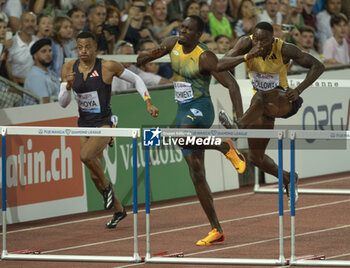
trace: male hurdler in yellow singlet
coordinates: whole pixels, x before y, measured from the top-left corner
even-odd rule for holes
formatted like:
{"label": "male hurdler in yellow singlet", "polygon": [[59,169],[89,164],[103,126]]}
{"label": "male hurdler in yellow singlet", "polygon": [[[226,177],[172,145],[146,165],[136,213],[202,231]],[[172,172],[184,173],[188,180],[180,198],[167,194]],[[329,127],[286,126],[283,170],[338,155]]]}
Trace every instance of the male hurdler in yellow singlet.
{"label": "male hurdler in yellow singlet", "polygon": [[[138,63],[143,64],[169,53],[174,74],[174,80],[175,100],[178,104],[177,118],[176,119],[177,127],[184,128],[208,128],[212,125],[214,118],[214,111],[209,92],[209,86],[211,74],[223,85],[228,88],[232,102],[236,110],[238,116],[242,116],[242,102],[238,85],[231,75],[227,72],[218,73],[216,70],[217,58],[205,45],[198,41],[203,31],[204,24],[200,17],[196,16],[189,16],[182,23],[179,37],[174,36],[170,37],[163,41],[160,48],[150,51],[141,53],[138,58]],[[202,207],[206,214],[213,230],[203,239],[199,240],[196,244],[199,246],[207,246],[217,242],[224,241],[225,237],[216,214],[210,189],[205,177],[204,160],[204,149],[211,149],[220,150],[232,163],[240,174],[245,171],[246,165],[244,156],[236,150],[230,140],[226,140],[219,145],[204,145],[200,146],[196,145],[189,148],[184,148],[183,153],[189,168],[189,172]]]}
{"label": "male hurdler in yellow singlet", "polygon": [[[240,128],[252,128],[273,129],[275,120],[277,117],[287,118],[295,114],[301,106],[303,100],[298,96],[317,79],[321,75],[324,70],[324,66],[315,58],[309,54],[302,51],[294,45],[273,37],[273,29],[272,25],[266,22],[261,22],[256,25],[252,35],[243,37],[236,43],[235,47],[231,50],[218,62],[217,69],[221,71],[232,69],[244,61],[255,93],[251,101],[250,107],[238,121],[237,123]],[[266,172],[278,178],[278,167],[274,161],[264,153],[270,139],[248,139],[249,149],[248,160],[258,167],[264,172]],[[299,65],[309,69],[304,81],[294,89],[289,88],[287,80],[287,73],[291,59]],[[289,198],[290,188],[290,173],[283,170],[283,181]],[[295,200],[297,200],[297,186],[296,184]],[[296,183],[298,178],[296,174]]]}

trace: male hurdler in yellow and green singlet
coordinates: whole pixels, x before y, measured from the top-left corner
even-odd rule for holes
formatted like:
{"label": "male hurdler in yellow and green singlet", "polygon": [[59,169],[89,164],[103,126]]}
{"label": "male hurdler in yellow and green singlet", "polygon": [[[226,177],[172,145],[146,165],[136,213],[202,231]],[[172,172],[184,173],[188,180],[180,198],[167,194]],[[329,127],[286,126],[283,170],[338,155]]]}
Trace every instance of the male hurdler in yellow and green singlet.
{"label": "male hurdler in yellow and green singlet", "polygon": [[[214,119],[214,111],[209,92],[209,85],[212,74],[222,85],[228,88],[232,102],[235,108],[238,118],[243,114],[241,97],[238,85],[231,75],[227,72],[216,72],[217,57],[203,44],[198,41],[202,33],[204,24],[200,17],[196,16],[189,16],[181,24],[179,37],[174,36],[170,37],[163,41],[160,48],[154,50],[141,53],[138,58],[138,63],[143,64],[163,56],[166,54],[170,54],[172,68],[174,72],[174,82],[175,100],[178,104],[178,108],[176,120],[177,127],[182,128],[210,128]],[[191,148],[183,148],[183,154],[189,168],[189,172],[202,207],[211,225],[212,229],[206,237],[198,241],[195,245],[202,246],[207,246],[217,242],[224,241],[225,236],[216,214],[210,189],[205,177],[204,158],[204,149],[214,149],[223,153],[232,163],[239,173],[244,173],[246,166],[245,158],[233,145],[231,140],[225,140],[219,145],[211,145],[191,146]]]}

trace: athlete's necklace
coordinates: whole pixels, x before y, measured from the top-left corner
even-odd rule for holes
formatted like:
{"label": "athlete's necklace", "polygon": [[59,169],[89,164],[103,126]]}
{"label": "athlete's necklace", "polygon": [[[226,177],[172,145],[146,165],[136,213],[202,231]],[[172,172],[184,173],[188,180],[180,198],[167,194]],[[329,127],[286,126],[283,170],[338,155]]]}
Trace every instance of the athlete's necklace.
{"label": "athlete's necklace", "polygon": [[80,66],[80,70],[83,71],[81,72],[88,71],[94,66],[95,62],[95,60],[93,63],[88,66]]}

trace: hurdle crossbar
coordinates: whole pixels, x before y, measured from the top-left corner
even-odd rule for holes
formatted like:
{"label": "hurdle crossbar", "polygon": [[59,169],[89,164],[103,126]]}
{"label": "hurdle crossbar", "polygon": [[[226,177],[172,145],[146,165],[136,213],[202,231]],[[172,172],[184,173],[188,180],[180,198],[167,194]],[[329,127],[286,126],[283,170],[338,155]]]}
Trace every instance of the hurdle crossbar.
{"label": "hurdle crossbar", "polygon": [[166,128],[161,130],[161,136],[184,137],[188,136],[203,137],[213,136],[223,138],[271,138],[278,139],[279,165],[279,187],[280,191],[279,198],[279,259],[255,259],[233,258],[189,258],[185,257],[181,258],[165,257],[152,257],[151,251],[150,230],[150,210],[149,187],[150,183],[149,168],[149,147],[145,147],[145,161],[146,165],[145,170],[145,178],[146,222],[146,250],[145,263],[171,263],[194,264],[210,264],[233,265],[263,265],[268,266],[285,265],[286,261],[284,255],[283,238],[283,174],[282,141],[286,134],[284,130],[245,130],[213,129],[174,129]]}
{"label": "hurdle crossbar", "polygon": [[291,153],[291,217],[291,250],[290,265],[299,266],[318,266],[316,267],[325,266],[350,266],[350,261],[342,260],[298,260],[295,255],[295,250],[296,246],[295,241],[295,186],[295,179],[294,181],[295,173],[295,140],[298,139],[346,139],[344,140],[350,139],[350,131],[318,131],[290,130],[289,133]]}
{"label": "hurdle crossbar", "polygon": [[[140,129],[136,128],[84,128],[50,127],[32,127],[10,126],[1,126],[2,142],[2,221],[2,227],[3,237],[2,241],[3,247],[1,258],[3,260],[26,260],[49,261],[72,261],[95,262],[142,262],[138,252],[137,224],[137,213],[138,209],[137,194],[137,138],[140,137]],[[133,144],[133,200],[134,248],[133,256],[98,256],[76,255],[63,255],[41,254],[30,255],[26,254],[12,254],[7,251],[7,240],[6,236],[7,212],[6,185],[6,135],[38,135],[61,136],[86,136],[117,137],[128,137],[132,138]]]}
{"label": "hurdle crossbar", "polygon": [[[350,139],[350,131],[323,131],[311,130],[305,131],[301,130],[295,131],[297,130],[288,130],[288,135],[290,138],[292,134],[297,135],[296,139],[314,139],[335,140],[339,140]],[[309,188],[307,189],[299,187],[298,189],[298,193],[305,194],[318,194],[341,195],[350,195],[350,189],[327,189]],[[255,176],[254,192],[259,193],[278,193],[278,188],[268,186],[260,187],[259,180],[257,176]]]}

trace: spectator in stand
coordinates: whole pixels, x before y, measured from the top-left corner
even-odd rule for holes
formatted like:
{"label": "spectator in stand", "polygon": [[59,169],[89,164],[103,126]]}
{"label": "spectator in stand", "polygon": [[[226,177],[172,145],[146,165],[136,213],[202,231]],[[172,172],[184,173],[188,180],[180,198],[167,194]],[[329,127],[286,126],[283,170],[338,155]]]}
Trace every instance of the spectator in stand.
{"label": "spectator in stand", "polygon": [[108,43],[104,32],[103,31],[103,26],[106,20],[106,9],[104,5],[97,3],[89,6],[88,11],[88,25],[84,27],[83,31],[89,31],[93,33],[96,37],[97,39],[97,45],[98,49],[97,54],[112,54],[113,48],[113,42]]}
{"label": "spectator in stand", "polygon": [[257,17],[255,12],[256,10],[255,2],[252,0],[242,0],[238,8],[238,21],[237,21],[235,26],[235,30],[237,37],[240,37],[246,35],[251,34],[257,22]]}
{"label": "spectator in stand", "polygon": [[122,24],[121,21],[121,15],[120,10],[116,7],[111,5],[107,5],[109,6],[106,6],[107,16],[106,22],[111,34],[112,34],[114,39],[114,43],[115,43],[120,40],[123,40],[125,37],[127,29],[126,24]]}
{"label": "spectator in stand", "polygon": [[167,23],[167,9],[166,2],[163,0],[154,0],[151,6],[152,10],[153,20],[153,26],[152,31],[156,39],[160,42],[167,37],[170,36],[173,31],[178,28],[181,24],[180,18],[182,17],[182,13],[179,17],[173,17],[171,23]]}
{"label": "spectator in stand", "polygon": [[167,0],[165,1],[167,5],[166,7],[167,11],[167,18],[166,16],[167,21],[173,21],[182,17],[184,8],[186,4],[186,0]]}
{"label": "spectator in stand", "polygon": [[299,41],[300,37],[300,33],[298,29],[303,26],[305,25],[302,15],[303,6],[302,5],[302,1],[304,0],[295,0],[293,4],[291,4],[290,16],[289,25],[293,25],[294,27],[290,35],[288,36],[287,41],[293,44],[298,45],[297,42]]}
{"label": "spectator in stand", "polygon": [[127,28],[126,35],[124,39],[126,41],[130,43],[135,47],[137,46],[138,41],[142,38],[148,38],[153,39],[153,37],[152,33],[147,27],[143,26],[143,18],[147,9],[147,7],[146,3],[142,0],[134,0],[132,6],[129,11],[127,24]]}
{"label": "spectator in stand", "polygon": [[7,65],[8,50],[12,45],[13,43],[12,32],[7,32],[7,23],[1,19],[0,20],[0,75],[8,79],[10,79],[9,74],[8,63]]}
{"label": "spectator in stand", "polygon": [[[132,0],[115,0],[113,1],[114,3],[111,3],[112,1],[108,1],[108,3],[113,5],[114,6],[115,6],[119,9],[121,13],[121,18],[123,15],[127,15],[127,13],[129,9],[132,4]],[[114,4],[115,3],[116,3],[116,5]]]}
{"label": "spectator in stand", "polygon": [[188,0],[186,3],[183,14],[183,19],[191,15],[195,15],[199,16],[200,14],[200,6],[197,0]]}
{"label": "spectator in stand", "polygon": [[[122,63],[128,70],[138,75],[144,82],[148,86],[153,86],[158,85],[162,82],[166,84],[171,83],[171,81],[165,79],[158,75],[151,73],[146,72],[137,67],[133,64],[129,63]],[[115,76],[114,75],[112,83],[112,91],[117,92],[125,91],[131,88],[135,88],[135,84],[125,81]],[[116,53],[124,55],[134,55],[135,53],[134,49],[131,43],[124,41],[120,41],[116,46]]]}
{"label": "spectator in stand", "polygon": [[[146,72],[155,74],[161,77],[160,82],[159,80],[158,84],[167,84],[171,83],[171,80],[167,79],[161,75],[159,74],[161,64],[153,62],[150,62],[143,65],[139,66],[140,69]],[[139,41],[137,50],[139,54],[144,51],[150,51],[158,47],[158,45],[154,40],[150,39],[144,39]]]}
{"label": "spectator in stand", "polygon": [[226,54],[230,48],[230,40],[228,36],[224,35],[217,35],[214,40],[217,44],[218,52],[218,54]]}
{"label": "spectator in stand", "polygon": [[347,42],[345,38],[347,34],[347,28],[348,20],[344,14],[341,13],[332,15],[330,23],[333,34],[333,36],[325,42],[323,49],[323,55],[326,61],[326,62],[330,62],[336,64],[350,64],[349,52],[349,48]]}
{"label": "spectator in stand", "polygon": [[295,2],[295,5],[291,6],[290,15],[290,19],[289,24],[293,25],[296,27],[294,28],[299,28],[305,25],[304,20],[302,15],[303,7],[303,1],[305,0],[297,0],[293,2]]}
{"label": "spectator in stand", "polygon": [[[10,80],[11,80],[10,74],[9,67],[7,63],[8,50],[12,45],[13,43],[12,32],[8,32],[8,35],[7,32],[7,23],[1,19],[0,20],[0,75]],[[8,93],[8,87],[4,83],[0,82],[0,108],[10,107],[14,105],[14,104],[10,97]]]}
{"label": "spectator in stand", "polygon": [[13,0],[6,0],[2,7],[2,11],[7,15],[8,19],[8,27],[10,27],[11,28],[13,33],[17,32],[20,29],[21,21],[20,21],[23,14],[24,6],[25,1]]}
{"label": "spectator in stand", "polygon": [[86,21],[87,23],[86,15],[80,8],[76,7],[70,9],[67,14],[71,19],[73,28],[73,38],[75,39],[80,32],[86,27]]}
{"label": "spectator in stand", "polygon": [[279,11],[282,17],[282,24],[288,24],[290,19],[290,5],[289,0],[280,0],[280,6]]}
{"label": "spectator in stand", "polygon": [[225,16],[227,8],[227,0],[212,0],[211,6],[212,10],[209,15],[209,24],[211,35],[214,37],[221,34],[225,34],[227,36],[231,39],[233,36],[231,25],[229,20]]}
{"label": "spectator in stand", "polygon": [[30,53],[30,48],[35,42],[38,38],[34,35],[36,26],[36,15],[31,12],[26,12],[21,15],[20,21],[20,29],[13,38],[13,45],[9,48],[8,61],[14,82],[15,82],[23,86],[26,76],[31,68],[35,64]]}
{"label": "spectator in stand", "polygon": [[154,22],[153,24],[153,19],[151,15],[145,15],[143,19],[142,27],[143,26],[144,28],[148,28],[151,32],[152,30],[152,29]]}
{"label": "spectator in stand", "polygon": [[36,37],[37,35],[38,39],[49,38],[52,32],[52,29],[53,25],[51,17],[49,15],[41,14],[40,14],[37,19],[37,32]]}
{"label": "spectator in stand", "polygon": [[282,24],[282,16],[280,12],[279,13],[280,5],[280,0],[266,0],[264,6],[264,8],[263,12],[258,15],[257,23],[264,21],[271,23],[272,25],[275,24]]}
{"label": "spectator in stand", "polygon": [[340,13],[341,7],[341,0],[326,0],[325,8],[326,9],[317,14],[317,28],[318,30],[317,35],[320,43],[320,47],[323,48],[323,46],[326,41],[327,40],[333,36],[333,33],[330,24],[330,20],[332,15],[335,15]]}
{"label": "spectator in stand", "polygon": [[[53,58],[51,47],[51,43],[52,43],[50,39],[40,39],[33,44],[30,51],[32,56],[34,60],[34,64],[25,80],[24,87],[28,90],[40,97],[44,97],[44,103],[50,102],[50,96],[58,96],[60,86],[60,82],[59,78],[53,71],[49,70],[49,67],[52,62]],[[24,100],[29,99],[28,104],[36,104],[35,100],[28,96],[26,96]]]}
{"label": "spectator in stand", "polygon": [[214,40],[208,39],[209,40],[205,40],[203,43],[207,45],[208,49],[214,53],[214,54],[218,54],[218,48],[217,44]]}
{"label": "spectator in stand", "polygon": [[64,63],[64,58],[72,58],[78,56],[76,49],[76,42],[73,38],[73,30],[72,23],[71,19],[67,16],[58,16],[54,19],[53,26],[53,31],[51,37],[52,41],[52,52],[53,56],[52,69],[59,78],[60,76],[62,67]]}
{"label": "spectator in stand", "polygon": [[241,0],[228,0],[228,7],[226,11],[226,14],[229,19],[231,23],[238,20],[238,16],[239,14],[238,10]]}
{"label": "spectator in stand", "polygon": [[4,21],[6,24],[7,26],[8,24],[9,21],[7,16],[3,10],[3,6],[4,2],[2,0],[0,3],[0,20]]}
{"label": "spectator in stand", "polygon": [[212,38],[210,31],[209,24],[209,17],[210,9],[208,3],[205,1],[201,1],[200,4],[200,16],[204,23],[203,33],[200,39],[200,41],[204,41]]}
{"label": "spectator in stand", "polygon": [[59,15],[63,14],[62,10],[61,1],[59,0],[29,0],[28,2],[29,10],[35,13],[36,15],[43,14],[51,16],[51,18],[54,18]]}
{"label": "spectator in stand", "polygon": [[[322,62],[324,61],[320,54],[315,50],[315,33],[314,29],[310,26],[303,26],[299,28],[300,35],[300,39],[299,46],[298,46],[301,50],[306,52],[310,54],[317,59]],[[307,69],[301,66],[296,64],[295,65],[294,61],[291,67],[291,71],[294,71],[307,70]]]}
{"label": "spectator in stand", "polygon": [[325,9],[325,4],[326,0],[316,0],[316,4],[313,6],[313,10],[316,14],[317,16],[317,14]]}
{"label": "spectator in stand", "polygon": [[342,0],[341,4],[342,6],[341,13],[343,13],[350,21],[350,7],[349,0]]}
{"label": "spectator in stand", "polygon": [[[0,19],[0,75],[5,78],[11,80],[9,68],[8,63],[7,65],[8,50],[12,45],[13,41],[12,32],[7,32],[7,24],[4,20]],[[22,106],[22,94],[16,90],[11,88],[0,80],[0,108],[4,108]]]}
{"label": "spectator in stand", "polygon": [[316,4],[316,0],[304,0],[303,7],[302,15],[304,20],[305,25],[311,26],[317,33],[317,23],[316,14],[313,10],[313,6]]}

